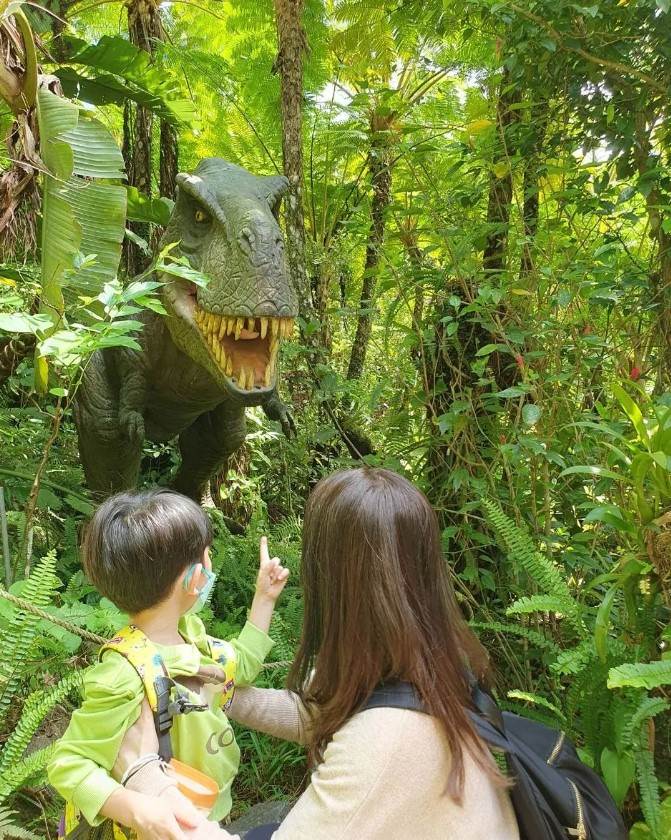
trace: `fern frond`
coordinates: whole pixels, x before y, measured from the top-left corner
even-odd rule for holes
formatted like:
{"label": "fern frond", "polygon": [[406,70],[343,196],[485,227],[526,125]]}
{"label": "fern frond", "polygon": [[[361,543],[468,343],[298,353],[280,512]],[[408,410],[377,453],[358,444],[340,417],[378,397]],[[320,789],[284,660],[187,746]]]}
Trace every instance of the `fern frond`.
{"label": "fern frond", "polygon": [[10,839],[14,840],[41,840],[38,836],[26,829],[21,827],[14,822],[17,815],[12,811],[4,808],[0,808],[0,840]]}
{"label": "fern frond", "polygon": [[62,679],[55,687],[48,689],[41,689],[33,693],[26,701],[20,718],[0,754],[0,777],[21,759],[34,734],[50,711],[76,688],[81,682],[81,672],[75,671]]}
{"label": "fern frond", "polygon": [[659,788],[659,781],[655,772],[653,753],[649,749],[641,748],[634,752],[640,799],[640,805],[646,822],[650,828],[654,837],[658,836],[660,821],[660,814],[661,808]]}
{"label": "fern frond", "polygon": [[499,505],[489,499],[482,499],[482,505],[488,520],[507,552],[510,561],[514,564],[521,566],[529,576],[537,585],[543,594],[562,604],[561,609],[553,605],[549,610],[564,613],[579,630],[580,626],[579,608],[559,568],[547,557],[537,549],[529,535],[504,514]]}
{"label": "fern frond", "polygon": [[538,612],[543,612],[554,613],[561,616],[565,616],[574,623],[577,619],[576,618],[575,612],[571,613],[572,606],[570,602],[553,595],[541,595],[526,596],[519,599],[506,609],[506,615],[526,614]]}
{"label": "fern frond", "polygon": [[32,753],[6,769],[0,777],[0,804],[7,800],[10,796],[29,781],[41,779],[45,773],[46,767],[51,759],[56,748],[56,743]]}
{"label": "fern frond", "polygon": [[560,720],[565,723],[566,718],[562,711],[554,704],[541,695],[518,690],[512,690],[507,693],[507,698],[519,700],[541,706],[549,710]]}
{"label": "fern frond", "polygon": [[628,743],[633,741],[637,744],[641,736],[641,728],[644,722],[669,709],[670,703],[665,698],[645,696],[641,701],[633,713],[623,730],[623,742]]}
{"label": "fern frond", "polygon": [[663,685],[671,685],[671,659],[642,663],[628,663],[612,668],[608,675],[608,687],[612,689],[624,687],[643,688],[650,690],[657,688]]}
{"label": "fern frond", "polygon": [[512,635],[528,641],[535,646],[548,651],[558,657],[561,655],[561,649],[554,641],[538,631],[516,624],[508,624],[501,622],[470,622],[468,626],[477,631],[483,631],[498,632],[508,635]]}
{"label": "fern frond", "polygon": [[562,651],[557,657],[554,663],[550,664],[550,669],[557,674],[573,675],[580,673],[587,665],[590,661],[596,658],[596,651],[593,638],[585,639],[574,648]]}
{"label": "fern frond", "polygon": [[[23,669],[30,649],[35,638],[40,620],[39,616],[17,609],[6,627],[0,633],[0,648],[3,653],[0,663],[0,726],[3,721],[22,680]],[[21,592],[22,598],[37,607],[42,608],[47,606],[60,583],[55,573],[56,555],[52,550],[39,563],[35,565]]]}

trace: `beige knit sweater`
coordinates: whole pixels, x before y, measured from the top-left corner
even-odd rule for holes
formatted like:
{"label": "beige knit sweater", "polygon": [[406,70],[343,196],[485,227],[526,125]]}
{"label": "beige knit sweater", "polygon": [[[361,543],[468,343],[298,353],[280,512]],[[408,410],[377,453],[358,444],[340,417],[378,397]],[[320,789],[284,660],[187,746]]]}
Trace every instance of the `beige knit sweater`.
{"label": "beige knit sweater", "polygon": [[[354,715],[335,735],[326,749],[322,763],[312,773],[310,784],[275,834],[272,840],[519,840],[519,833],[508,793],[495,787],[466,752],[466,775],[463,805],[458,807],[444,792],[450,766],[450,753],[439,722],[423,713],[402,709],[380,708],[367,710]],[[287,740],[305,743],[310,718],[296,694],[285,690],[246,688],[237,690],[228,716],[247,726]]]}

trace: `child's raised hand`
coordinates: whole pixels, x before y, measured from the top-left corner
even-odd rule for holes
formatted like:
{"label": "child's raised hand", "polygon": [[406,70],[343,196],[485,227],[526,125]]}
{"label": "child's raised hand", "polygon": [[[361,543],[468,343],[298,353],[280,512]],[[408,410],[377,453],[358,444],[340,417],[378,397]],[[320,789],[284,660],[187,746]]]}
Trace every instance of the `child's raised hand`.
{"label": "child's raised hand", "polygon": [[268,548],[267,537],[263,536],[260,542],[260,560],[259,571],[256,584],[256,594],[275,602],[285,587],[289,574],[289,570],[281,565],[281,561],[276,557],[270,558]]}

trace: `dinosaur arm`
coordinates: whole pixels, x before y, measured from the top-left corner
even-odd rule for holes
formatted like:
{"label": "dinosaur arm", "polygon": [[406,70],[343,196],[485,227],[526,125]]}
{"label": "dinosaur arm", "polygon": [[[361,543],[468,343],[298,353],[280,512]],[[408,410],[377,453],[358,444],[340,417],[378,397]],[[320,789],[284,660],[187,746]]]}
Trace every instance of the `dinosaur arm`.
{"label": "dinosaur arm", "polygon": [[291,438],[296,436],[296,425],[290,407],[281,400],[275,388],[264,401],[262,404],[263,411],[269,419],[280,423],[285,437]]}
{"label": "dinosaur arm", "polygon": [[114,360],[119,383],[119,393],[118,416],[121,434],[133,443],[141,443],[144,438],[144,413],[147,395],[147,373],[141,357],[135,351],[124,348],[116,348]]}

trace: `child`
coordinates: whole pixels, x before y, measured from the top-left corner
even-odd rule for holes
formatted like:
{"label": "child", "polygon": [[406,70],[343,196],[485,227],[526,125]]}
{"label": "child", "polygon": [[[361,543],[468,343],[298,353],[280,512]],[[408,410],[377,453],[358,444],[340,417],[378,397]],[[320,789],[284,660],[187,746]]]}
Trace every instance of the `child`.
{"label": "child", "polygon": [[[97,589],[130,616],[131,625],[138,627],[160,655],[171,679],[177,682],[192,704],[203,704],[200,696],[189,690],[198,674],[214,665],[203,622],[194,613],[205,604],[215,579],[210,564],[211,524],[197,503],[171,490],[160,489],[136,493],[122,493],[108,499],[99,507],[86,531],[83,548],[83,566]],[[119,653],[103,651],[100,662],[84,674],[84,701],[57,747],[48,769],[50,781],[66,800],[74,804],[92,827],[109,818],[143,836],[171,837],[182,836],[174,812],[156,806],[156,798],[125,789],[110,775],[126,732],[137,721],[145,694],[144,682],[128,659]],[[216,703],[207,709],[174,716],[170,737],[175,758],[215,779],[220,792],[209,819],[222,820],[231,808],[231,784],[239,766],[239,749],[223,709]],[[285,586],[288,574],[277,558],[268,559],[266,538],[262,538],[260,567],[249,618],[238,638],[226,648],[236,658],[236,685],[249,685],[254,681],[273,643],[267,634],[276,600]]]}

